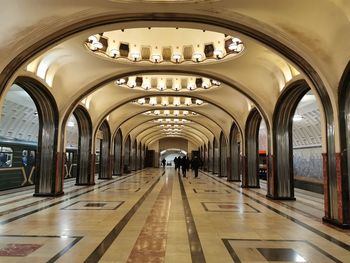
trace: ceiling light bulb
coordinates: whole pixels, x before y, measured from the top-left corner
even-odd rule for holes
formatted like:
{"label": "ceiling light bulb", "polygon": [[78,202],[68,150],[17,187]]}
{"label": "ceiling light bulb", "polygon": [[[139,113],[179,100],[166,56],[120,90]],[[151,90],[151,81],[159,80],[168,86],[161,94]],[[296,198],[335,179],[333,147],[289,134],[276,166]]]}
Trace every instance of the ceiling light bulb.
{"label": "ceiling light bulb", "polygon": [[118,85],[121,85],[125,83],[127,81],[123,78],[119,79],[116,81],[117,86]]}
{"label": "ceiling light bulb", "polygon": [[103,44],[102,43],[97,41],[97,42],[92,43],[92,44],[95,48],[99,49],[103,48]]}
{"label": "ceiling light bulb", "polygon": [[196,104],[199,105],[203,104],[203,101],[198,99],[196,99]]}
{"label": "ceiling light bulb", "polygon": [[177,107],[178,106],[181,104],[180,98],[176,97],[173,99],[173,105]]}
{"label": "ceiling light bulb", "polygon": [[160,113],[160,111],[159,110],[155,110],[154,113],[155,115],[159,115]]}
{"label": "ceiling light bulb", "polygon": [[173,54],[172,59],[173,57],[173,61],[174,59],[176,63],[179,63],[181,58],[181,55],[179,54]]}
{"label": "ceiling light bulb", "polygon": [[211,80],[212,84],[216,86],[220,86],[222,84],[220,82],[215,80]]}
{"label": "ceiling light bulb", "polygon": [[89,35],[88,40],[91,44],[92,43],[98,42],[98,40],[96,36],[94,35],[90,36]]}
{"label": "ceiling light bulb", "polygon": [[133,52],[132,54],[131,52],[131,56],[135,62],[136,61],[141,57],[141,56],[139,52]]}
{"label": "ceiling light bulb", "polygon": [[138,99],[138,103],[142,105],[145,104],[145,98],[140,98],[142,99]]}
{"label": "ceiling light bulb", "polygon": [[192,104],[192,102],[191,98],[185,98],[185,105],[188,106]]}
{"label": "ceiling light bulb", "polygon": [[193,58],[196,62],[200,62],[202,58],[202,54],[197,52],[193,54]]}
{"label": "ceiling light bulb", "polygon": [[195,85],[193,83],[189,83],[187,87],[189,90],[194,90],[195,89]]}
{"label": "ceiling light bulb", "polygon": [[175,83],[173,87],[173,88],[175,91],[179,91],[181,88],[181,87],[179,83]]}
{"label": "ceiling light bulb", "polygon": [[153,106],[157,105],[157,98],[155,97],[151,97],[149,103],[152,107]]}
{"label": "ceiling light bulb", "polygon": [[154,63],[159,63],[161,59],[161,56],[158,54],[154,54],[154,56],[153,54],[151,58]]}
{"label": "ceiling light bulb", "polygon": [[159,83],[158,88],[161,92],[162,91],[165,89],[165,84],[163,83]]}
{"label": "ceiling light bulb", "polygon": [[185,116],[188,115],[188,111],[183,111],[183,115]]}
{"label": "ceiling light bulb", "polygon": [[120,54],[119,50],[114,48],[115,49],[111,49],[110,52],[110,56],[113,57],[119,56]]}
{"label": "ceiling light bulb", "polygon": [[169,110],[164,110],[164,115],[167,116],[171,113],[170,112]]}
{"label": "ceiling light bulb", "polygon": [[178,110],[174,110],[174,116],[178,116],[179,115],[179,111]]}
{"label": "ceiling light bulb", "polygon": [[224,55],[223,51],[221,50],[214,50],[214,55],[217,59],[221,59]]}

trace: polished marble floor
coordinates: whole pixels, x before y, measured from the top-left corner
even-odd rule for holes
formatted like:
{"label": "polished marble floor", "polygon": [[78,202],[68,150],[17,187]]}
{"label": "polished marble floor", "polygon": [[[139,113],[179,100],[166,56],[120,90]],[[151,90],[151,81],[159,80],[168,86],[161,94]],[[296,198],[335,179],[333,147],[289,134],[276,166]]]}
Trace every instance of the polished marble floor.
{"label": "polished marble floor", "polygon": [[172,167],[164,169],[147,169],[109,180],[97,180],[94,186],[75,186],[73,181],[66,181],[65,186],[65,195],[57,198],[32,197],[33,189],[27,188],[0,194],[0,262],[168,262],[172,263],[193,262],[289,262],[350,262],[350,233],[322,223],[323,196],[296,189],[296,201],[275,201],[266,199],[265,183],[261,182],[261,189],[242,189],[238,183],[232,183],[209,173],[200,173],[199,178],[194,180],[191,171],[186,179],[178,175]]}

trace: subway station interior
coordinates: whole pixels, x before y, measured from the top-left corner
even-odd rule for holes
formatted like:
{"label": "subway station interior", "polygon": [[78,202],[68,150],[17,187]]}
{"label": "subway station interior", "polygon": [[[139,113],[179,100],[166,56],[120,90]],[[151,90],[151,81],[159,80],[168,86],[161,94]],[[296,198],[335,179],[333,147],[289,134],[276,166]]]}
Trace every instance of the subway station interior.
{"label": "subway station interior", "polygon": [[[4,2],[1,8],[0,87],[0,262],[164,262],[168,263],[285,262],[350,262],[350,2],[342,0],[275,1],[267,0],[20,0]],[[174,165],[181,158],[181,168]]]}

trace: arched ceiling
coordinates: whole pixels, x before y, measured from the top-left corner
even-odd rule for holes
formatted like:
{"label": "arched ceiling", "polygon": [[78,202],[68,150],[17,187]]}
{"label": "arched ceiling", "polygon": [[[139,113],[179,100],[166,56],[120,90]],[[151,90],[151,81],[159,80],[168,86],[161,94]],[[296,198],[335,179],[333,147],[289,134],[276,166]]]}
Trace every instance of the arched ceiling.
{"label": "arched ceiling", "polygon": [[[243,130],[250,109],[256,106],[266,119],[267,125],[270,125],[275,104],[285,85],[294,79],[309,77],[297,66],[298,62],[289,60],[287,54],[281,54],[271,47],[255,39],[243,26],[254,29],[287,46],[306,60],[321,77],[333,103],[337,101],[336,88],[343,70],[349,59],[348,49],[350,4],[344,1],[332,0],[320,0],[284,2],[251,0],[163,1],[98,1],[94,0],[78,1],[37,0],[35,6],[29,1],[8,2],[3,8],[1,34],[7,38],[0,45],[0,68],[9,70],[9,63],[15,64],[25,58],[15,74],[32,76],[45,83],[57,102],[62,122],[69,116],[76,105],[81,102],[88,110],[95,130],[106,117],[113,133],[120,127],[124,136],[129,134],[139,141],[146,143],[165,136],[162,131],[163,127],[155,126],[150,122],[153,117],[143,113],[148,111],[183,110],[196,112],[199,116],[185,116],[185,120],[192,120],[191,124],[186,124],[181,134],[201,145],[223,131],[227,138],[233,121]],[[197,89],[189,89],[187,84],[179,91],[175,90],[175,81],[164,84],[166,88],[159,88],[159,78],[212,79],[222,85],[206,89],[198,82]],[[116,84],[117,79],[139,77],[156,79],[154,88],[133,87]],[[168,97],[171,102],[175,97],[204,101],[203,105],[162,105],[162,97]],[[239,38],[244,46],[243,51],[231,54],[224,41],[232,40],[231,36]],[[132,102],[158,96],[161,105],[155,106]],[[92,52],[88,40],[94,34],[103,46]],[[217,17],[241,29],[236,31],[220,26]],[[121,44],[128,45],[129,52],[124,59],[118,59],[122,51]],[[140,18],[116,23],[118,17],[133,17]],[[142,57],[134,62],[132,54],[136,49]],[[174,62],[177,50],[181,50],[180,63]],[[314,100],[307,112],[315,112],[316,104]],[[115,59],[111,54],[112,47],[119,49]],[[203,57],[198,61],[194,58],[197,51]],[[24,16],[17,8],[19,4],[26,12]],[[224,55],[216,56],[218,50],[222,51]],[[309,130],[313,130],[312,123],[308,123]],[[159,62],[152,55],[158,55]],[[313,137],[319,137],[315,130]],[[311,89],[316,92],[310,81]],[[4,106],[4,95],[1,100]],[[301,131],[300,136],[307,134]],[[314,12],[315,5],[318,11]],[[108,40],[103,42],[102,37]]]}

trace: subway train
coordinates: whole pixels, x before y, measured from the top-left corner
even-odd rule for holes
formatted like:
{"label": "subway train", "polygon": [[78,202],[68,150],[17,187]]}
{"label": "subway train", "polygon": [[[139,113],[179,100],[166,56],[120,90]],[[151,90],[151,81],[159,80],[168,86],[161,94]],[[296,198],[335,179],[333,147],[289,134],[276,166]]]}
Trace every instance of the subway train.
{"label": "subway train", "polygon": [[267,160],[266,151],[264,150],[259,150],[259,178],[263,180],[267,180]]}
{"label": "subway train", "polygon": [[[24,186],[33,185],[35,181],[36,171],[36,166],[37,144],[18,140],[0,140],[0,190],[5,190]],[[64,179],[76,177],[77,171],[77,148],[67,148],[66,150],[65,167],[64,165],[65,173]]]}

